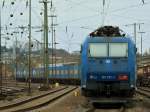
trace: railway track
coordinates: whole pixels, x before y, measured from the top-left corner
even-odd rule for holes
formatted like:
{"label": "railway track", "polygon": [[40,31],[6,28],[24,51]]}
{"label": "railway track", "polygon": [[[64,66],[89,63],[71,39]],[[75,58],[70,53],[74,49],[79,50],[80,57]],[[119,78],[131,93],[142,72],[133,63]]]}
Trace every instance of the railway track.
{"label": "railway track", "polygon": [[[128,105],[124,104],[126,105],[120,105],[120,108],[118,105],[118,108],[113,108],[112,106],[112,109],[110,104],[108,108],[104,107],[104,108],[100,106],[100,107],[91,106],[91,105],[87,107],[89,108],[85,109],[85,112],[122,112],[131,111],[135,111],[136,109],[135,110],[136,105],[138,105],[137,101],[136,103],[131,104],[131,108],[132,107],[131,109],[129,104],[129,108]],[[145,96],[143,97],[148,98],[149,101],[150,95],[150,88],[148,87],[139,87],[137,91],[137,93],[141,96]],[[144,112],[148,112],[150,111],[146,111]],[[144,101],[147,102],[147,100]],[[137,107],[140,108],[142,107]]]}
{"label": "railway track", "polygon": [[0,106],[0,111],[5,112],[24,112],[40,108],[54,101],[67,94],[76,89],[78,87],[73,87],[69,86],[71,87],[66,87],[60,88],[56,90],[51,91],[46,93],[32,98],[22,101],[9,105],[1,107]]}
{"label": "railway track", "polygon": [[[24,82],[26,83],[18,82],[10,82],[12,81],[6,83],[2,82],[4,83],[1,85],[5,86],[9,86],[20,87],[25,87],[23,88],[28,87],[28,83]],[[35,83],[37,84],[33,83],[32,82],[31,86],[35,87],[39,85],[41,84]]]}
{"label": "railway track", "polygon": [[125,106],[121,106],[116,108],[112,107],[110,109],[110,106],[106,108],[96,108],[92,106],[93,107],[88,109],[84,112],[125,112],[126,111],[126,107]]}
{"label": "railway track", "polygon": [[13,86],[7,87],[3,87],[2,85],[1,90],[2,88],[2,94],[7,95],[12,95],[18,93],[26,91],[25,90],[25,88],[11,87]]}
{"label": "railway track", "polygon": [[146,96],[144,97],[150,98],[150,88],[143,87],[139,87],[137,91],[136,92],[141,95]]}

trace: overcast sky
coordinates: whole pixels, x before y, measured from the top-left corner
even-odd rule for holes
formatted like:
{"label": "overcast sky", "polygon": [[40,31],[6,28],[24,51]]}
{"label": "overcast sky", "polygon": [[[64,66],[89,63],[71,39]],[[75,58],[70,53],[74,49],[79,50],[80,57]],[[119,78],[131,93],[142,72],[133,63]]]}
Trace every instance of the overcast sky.
{"label": "overcast sky", "polygon": [[[103,0],[53,0],[53,4],[55,8],[55,13],[57,16],[57,20],[55,23],[59,25],[56,28],[56,39],[58,43],[57,48],[63,48],[70,51],[80,50],[80,45],[89,33],[91,32],[98,27],[102,25],[103,15],[102,17],[103,9]],[[143,38],[143,44],[144,50],[148,50],[149,47],[150,49],[150,38],[149,40],[150,35],[150,31],[149,27],[150,23],[150,0],[145,0],[143,5],[142,0],[105,0],[104,16],[105,18],[104,25],[113,25],[118,26],[127,33],[133,36],[133,26],[130,26],[126,27],[125,25],[129,24],[138,23],[144,23],[144,25],[141,25],[141,29],[140,31],[144,31]],[[5,29],[2,30],[2,34],[10,33],[16,31],[22,32],[21,31],[21,29],[14,29],[12,28],[24,25],[22,26],[27,26],[28,24],[28,9],[27,0],[4,0],[5,2],[3,5],[3,0],[0,0],[1,6],[3,7],[2,10],[2,25]],[[40,1],[38,0],[32,0],[32,26],[41,26],[43,20],[43,16],[39,15],[41,14],[39,13],[43,11],[43,4],[38,2]],[[27,40],[28,33],[26,30],[23,34],[22,36],[19,32],[19,34],[16,34],[18,38],[19,42],[20,40],[23,45]],[[32,30],[32,38],[36,39],[40,41],[41,41],[41,32],[35,32],[41,29],[37,28]],[[137,33],[137,46],[140,50],[140,35],[141,34]],[[14,39],[13,36],[8,36],[12,39],[7,43],[11,46]],[[50,4],[48,4],[48,12],[50,16]],[[49,33],[49,42],[51,42],[51,33]],[[15,5],[11,5],[11,1],[14,1]],[[139,32],[139,27],[137,25],[137,32]],[[49,17],[49,26],[51,21]],[[11,14],[13,14],[13,17],[10,17]],[[20,13],[24,13],[21,16]],[[12,26],[10,26],[10,23],[12,23]],[[66,30],[66,26],[67,28],[67,33]],[[7,25],[7,29],[6,31],[6,27]],[[3,43],[4,45],[4,41],[3,39]]]}

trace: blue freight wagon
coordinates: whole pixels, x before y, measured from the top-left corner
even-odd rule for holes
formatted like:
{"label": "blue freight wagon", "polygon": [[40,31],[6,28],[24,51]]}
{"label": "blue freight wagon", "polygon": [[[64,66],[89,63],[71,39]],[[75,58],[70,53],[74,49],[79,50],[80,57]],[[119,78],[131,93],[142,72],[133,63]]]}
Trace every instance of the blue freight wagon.
{"label": "blue freight wagon", "polygon": [[[49,72],[48,76],[49,80],[50,83],[54,83],[57,82],[65,84],[80,84],[80,76],[81,78],[80,71],[80,67],[81,69],[80,65],[68,65],[60,64],[62,65],[58,65],[51,67],[53,66],[49,66]],[[44,82],[45,79],[44,74],[44,68],[42,67],[38,67],[40,68],[32,68],[31,78],[32,82]],[[17,80],[23,81],[27,81],[28,79],[28,69],[18,68],[17,75]]]}

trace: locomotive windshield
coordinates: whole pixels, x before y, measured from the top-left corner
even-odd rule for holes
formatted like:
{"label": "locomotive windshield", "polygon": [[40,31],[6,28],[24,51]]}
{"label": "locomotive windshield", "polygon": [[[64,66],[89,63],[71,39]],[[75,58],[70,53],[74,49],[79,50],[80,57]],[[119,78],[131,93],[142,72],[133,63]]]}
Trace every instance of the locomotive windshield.
{"label": "locomotive windshield", "polygon": [[89,46],[90,50],[89,48],[89,56],[92,57],[107,57],[108,51],[107,52],[108,47],[107,49],[107,43],[90,43]]}
{"label": "locomotive windshield", "polygon": [[89,57],[128,57],[128,43],[90,43],[89,46]]}
{"label": "locomotive windshield", "polygon": [[127,57],[128,55],[128,44],[126,43],[109,43],[109,56],[112,57]]}

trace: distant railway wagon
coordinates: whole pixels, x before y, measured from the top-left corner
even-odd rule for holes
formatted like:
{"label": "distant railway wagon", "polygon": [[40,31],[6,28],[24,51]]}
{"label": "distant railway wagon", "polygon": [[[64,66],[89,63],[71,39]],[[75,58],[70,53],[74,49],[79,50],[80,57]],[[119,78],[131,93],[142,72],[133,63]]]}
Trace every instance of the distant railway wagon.
{"label": "distant railway wagon", "polygon": [[143,66],[139,66],[137,72],[137,82],[138,86],[150,86],[150,64],[144,64]]}
{"label": "distant railway wagon", "polygon": [[[80,84],[80,66],[78,65],[56,65],[56,67],[49,66],[49,72],[48,76],[49,80],[50,83],[54,83],[57,82],[65,84]],[[44,68],[42,67],[38,68],[34,68],[32,69],[31,78],[32,82],[43,82],[44,80]],[[17,80],[23,81],[27,81],[28,79],[28,70],[23,69],[19,69],[17,73]]]}
{"label": "distant railway wagon", "polygon": [[128,97],[133,97],[136,87],[136,48],[134,43],[129,36],[127,36],[123,33],[121,31],[118,27],[108,26],[103,26],[93,32],[87,37],[82,45],[82,51],[81,56],[82,60],[81,71],[81,86],[82,94],[89,97],[105,97],[109,99],[111,97],[119,97],[123,98]]}
{"label": "distant railway wagon", "polygon": [[138,67],[137,73],[139,73],[136,75],[141,76],[150,76],[150,64],[145,64],[142,66]]}

